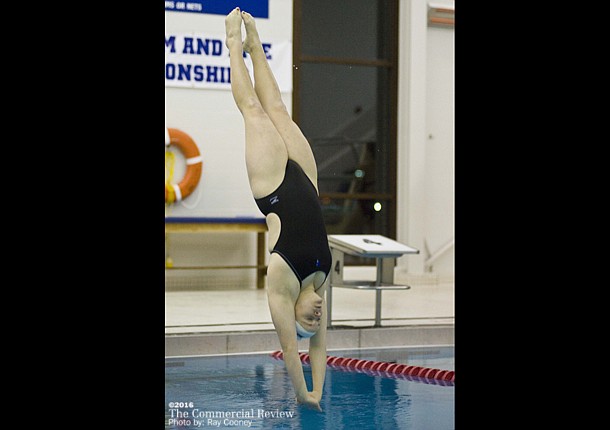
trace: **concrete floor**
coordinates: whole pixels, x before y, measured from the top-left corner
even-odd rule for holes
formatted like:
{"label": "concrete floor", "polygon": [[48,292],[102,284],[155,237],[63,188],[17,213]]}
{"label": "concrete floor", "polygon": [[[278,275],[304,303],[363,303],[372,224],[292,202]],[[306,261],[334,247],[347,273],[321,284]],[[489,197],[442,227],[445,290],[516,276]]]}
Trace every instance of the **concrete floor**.
{"label": "concrete floor", "polygon": [[[375,328],[375,292],[342,288],[333,288],[332,326],[328,333],[328,350],[339,349],[417,345],[453,345],[454,329],[454,282],[440,283],[410,283],[410,290],[382,291],[381,324]],[[271,351],[281,349],[270,317],[265,289],[257,289],[253,286],[242,286],[236,285],[228,288],[214,289],[168,290],[165,295],[166,356],[206,355]],[[308,340],[302,340],[302,349],[307,350]],[[345,280],[350,278],[346,268]]]}

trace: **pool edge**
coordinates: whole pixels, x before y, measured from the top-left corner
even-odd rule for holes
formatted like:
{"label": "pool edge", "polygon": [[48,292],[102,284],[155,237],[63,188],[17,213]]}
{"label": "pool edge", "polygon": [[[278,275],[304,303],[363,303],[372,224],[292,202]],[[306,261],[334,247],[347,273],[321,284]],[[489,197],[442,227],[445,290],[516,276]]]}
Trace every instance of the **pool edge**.
{"label": "pool edge", "polygon": [[[450,324],[414,325],[399,327],[333,328],[327,332],[327,349],[331,350],[382,347],[424,346],[431,345],[454,345],[454,325]],[[244,353],[258,353],[275,351],[281,349],[276,333],[272,330],[260,331],[216,333],[173,334],[165,336],[165,356],[170,357]],[[308,339],[300,342],[299,349],[308,350]]]}

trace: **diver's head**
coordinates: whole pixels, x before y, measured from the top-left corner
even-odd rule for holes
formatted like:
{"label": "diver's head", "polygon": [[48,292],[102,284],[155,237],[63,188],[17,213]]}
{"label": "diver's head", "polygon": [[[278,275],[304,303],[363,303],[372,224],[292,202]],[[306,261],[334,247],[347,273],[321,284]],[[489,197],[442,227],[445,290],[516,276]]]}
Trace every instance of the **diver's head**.
{"label": "diver's head", "polygon": [[308,338],[316,334],[320,327],[323,308],[323,300],[314,290],[304,290],[299,296],[295,305],[295,315],[297,334],[297,339]]}

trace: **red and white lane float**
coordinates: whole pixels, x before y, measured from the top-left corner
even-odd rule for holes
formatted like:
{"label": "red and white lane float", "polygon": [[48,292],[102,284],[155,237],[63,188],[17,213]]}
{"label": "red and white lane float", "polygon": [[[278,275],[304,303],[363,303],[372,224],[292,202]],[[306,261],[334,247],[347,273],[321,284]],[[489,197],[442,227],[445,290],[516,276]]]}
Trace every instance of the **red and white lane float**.
{"label": "red and white lane float", "polygon": [[[405,379],[413,381],[446,386],[453,386],[455,381],[455,371],[430,368],[396,363],[331,356],[327,356],[327,366],[335,369],[354,372],[363,373],[373,376],[378,376],[392,378]],[[302,363],[309,363],[309,354],[300,351],[299,356]],[[270,354],[274,359],[283,360],[283,351],[276,351]]]}

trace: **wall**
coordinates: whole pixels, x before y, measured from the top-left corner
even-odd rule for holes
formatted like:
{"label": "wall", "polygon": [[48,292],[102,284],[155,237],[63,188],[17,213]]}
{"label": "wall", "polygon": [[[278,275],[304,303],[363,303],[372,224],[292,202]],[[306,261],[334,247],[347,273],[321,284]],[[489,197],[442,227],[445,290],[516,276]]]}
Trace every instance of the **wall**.
{"label": "wall", "polygon": [[[454,237],[454,108],[453,100],[454,88],[454,30],[447,28],[429,27],[427,31],[427,58],[426,71],[427,75],[426,108],[426,154],[424,179],[425,189],[425,208],[426,218],[424,243],[426,255],[439,254],[438,258],[431,262],[431,267],[425,267],[426,271],[431,270],[440,276],[451,276],[454,272],[454,248],[449,246]],[[442,248],[448,248],[447,252],[442,252]]]}
{"label": "wall", "polygon": [[[399,44],[398,149],[397,196],[398,200],[397,223],[397,240],[420,250],[420,254],[398,259],[396,274],[397,279],[406,278],[413,282],[431,280],[454,280],[454,252],[452,246],[433,263],[432,276],[428,276],[426,260],[454,239],[454,155],[453,88],[454,30],[429,27],[427,23],[428,5],[427,0],[402,0],[399,4]],[[454,7],[454,0],[438,0],[432,4]]]}

